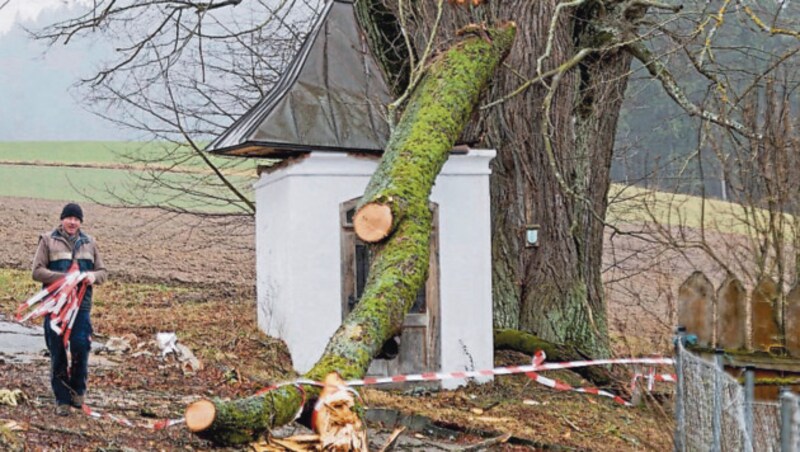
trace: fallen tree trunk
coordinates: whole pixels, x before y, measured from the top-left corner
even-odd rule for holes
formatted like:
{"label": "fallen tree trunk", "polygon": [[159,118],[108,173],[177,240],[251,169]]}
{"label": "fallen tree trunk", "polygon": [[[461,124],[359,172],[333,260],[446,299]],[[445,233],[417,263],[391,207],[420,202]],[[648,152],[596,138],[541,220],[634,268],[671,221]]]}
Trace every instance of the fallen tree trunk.
{"label": "fallen tree trunk", "polygon": [[[376,246],[375,255],[362,298],[330,340],[321,358],[303,378],[320,381],[331,372],[338,372],[345,380],[363,377],[372,359],[380,350],[385,341],[399,333],[403,321],[427,275],[432,216],[428,206],[428,200],[434,181],[496,68],[510,49],[515,33],[515,25],[510,23],[488,32],[491,39],[477,36],[466,38],[433,61],[408,101],[408,105],[393,132],[381,161],[366,190],[365,197],[368,201],[384,203],[394,215],[385,236],[390,236],[386,242]],[[307,386],[302,391],[293,386],[284,386],[260,395],[231,401],[203,400],[190,405],[185,414],[187,426],[195,433],[218,444],[239,444],[253,440],[266,430],[292,422],[304,401],[307,410],[319,393],[319,387]]]}
{"label": "fallen tree trunk", "polygon": [[427,202],[433,183],[447,160],[455,142],[463,130],[484,87],[494,72],[495,66],[510,49],[511,36],[506,39],[496,31],[492,35],[492,43],[483,42],[476,36],[463,42],[431,66],[429,76],[422,80],[392,135],[379,165],[357,207],[353,222],[355,231],[359,238],[370,243],[376,243],[386,238],[407,218],[414,220],[417,210],[428,209]]}
{"label": "fallen tree trunk", "polygon": [[[495,329],[494,334],[494,349],[499,350],[508,349],[524,353],[532,356],[538,349],[544,351],[549,362],[560,362],[588,360],[592,358],[583,354],[575,347],[545,341],[532,334],[517,330],[509,329]],[[615,378],[607,368],[600,366],[589,366],[589,367],[571,369],[597,386],[606,386],[615,382]]]}

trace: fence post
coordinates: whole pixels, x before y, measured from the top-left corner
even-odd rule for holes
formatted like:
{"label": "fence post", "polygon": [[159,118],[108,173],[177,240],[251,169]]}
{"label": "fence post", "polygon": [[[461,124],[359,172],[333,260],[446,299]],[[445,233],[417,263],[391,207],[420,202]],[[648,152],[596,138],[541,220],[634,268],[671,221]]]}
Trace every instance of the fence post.
{"label": "fence post", "polygon": [[675,352],[676,385],[675,408],[675,422],[674,447],[676,452],[685,452],[684,408],[683,404],[684,400],[683,389],[684,380],[683,367],[681,355],[681,349],[686,331],[684,326],[677,326],[676,335],[674,340]]}
{"label": "fence post", "polygon": [[783,452],[794,452],[792,446],[792,434],[793,406],[795,402],[791,394],[790,388],[786,387],[781,387],[780,394],[780,401],[781,423],[780,428],[781,450]]}
{"label": "fence post", "polygon": [[634,381],[632,390],[631,399],[630,403],[635,406],[639,406],[642,401],[643,392],[642,388],[643,384],[646,384],[645,376],[641,366],[636,365],[633,366],[634,374]]}
{"label": "fence post", "polygon": [[755,443],[753,424],[754,420],[753,406],[754,402],[754,367],[749,365],[745,367],[745,407],[744,405],[745,426],[747,435],[746,442],[747,450],[752,451]]}
{"label": "fence post", "polygon": [[724,350],[717,348],[715,351],[715,361],[718,371],[714,373],[713,413],[712,424],[713,444],[712,451],[717,452],[721,452],[721,437],[722,387],[722,379],[721,372],[724,372],[724,365],[723,358]]}

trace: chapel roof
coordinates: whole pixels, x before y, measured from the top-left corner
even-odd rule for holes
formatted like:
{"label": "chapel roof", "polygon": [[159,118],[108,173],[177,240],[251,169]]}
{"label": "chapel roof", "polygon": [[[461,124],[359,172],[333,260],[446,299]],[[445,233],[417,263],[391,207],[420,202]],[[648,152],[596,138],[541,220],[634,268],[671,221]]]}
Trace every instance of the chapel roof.
{"label": "chapel roof", "polygon": [[206,147],[205,151],[230,156],[284,158],[310,151],[340,151],[370,153],[380,153],[384,149],[389,133],[384,107],[391,101],[392,97],[357,23],[352,1],[344,0],[329,0],[290,65],[267,95]]}

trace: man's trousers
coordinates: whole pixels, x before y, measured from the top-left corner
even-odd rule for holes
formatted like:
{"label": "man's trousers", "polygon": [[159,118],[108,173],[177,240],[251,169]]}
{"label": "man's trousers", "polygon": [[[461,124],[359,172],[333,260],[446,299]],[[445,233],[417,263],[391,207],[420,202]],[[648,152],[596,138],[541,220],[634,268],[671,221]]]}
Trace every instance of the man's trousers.
{"label": "man's trousers", "polygon": [[91,348],[91,336],[93,331],[90,319],[90,310],[80,309],[77,314],[70,337],[69,350],[72,359],[71,367],[68,362],[66,350],[63,343],[63,336],[58,335],[50,326],[50,315],[45,317],[44,327],[46,344],[50,353],[51,367],[51,383],[57,404],[70,404],[72,400],[72,394],[82,396],[86,392],[88,373],[88,361]]}

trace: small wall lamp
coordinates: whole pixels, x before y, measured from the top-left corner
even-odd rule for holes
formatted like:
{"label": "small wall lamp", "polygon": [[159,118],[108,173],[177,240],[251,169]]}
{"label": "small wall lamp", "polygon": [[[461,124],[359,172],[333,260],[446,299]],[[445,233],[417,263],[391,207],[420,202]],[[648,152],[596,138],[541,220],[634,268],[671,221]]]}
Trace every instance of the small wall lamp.
{"label": "small wall lamp", "polygon": [[525,244],[526,248],[535,248],[539,246],[539,232],[540,226],[537,224],[526,225],[525,234]]}

